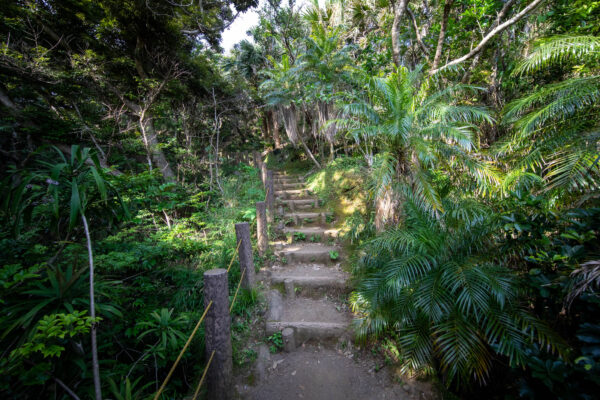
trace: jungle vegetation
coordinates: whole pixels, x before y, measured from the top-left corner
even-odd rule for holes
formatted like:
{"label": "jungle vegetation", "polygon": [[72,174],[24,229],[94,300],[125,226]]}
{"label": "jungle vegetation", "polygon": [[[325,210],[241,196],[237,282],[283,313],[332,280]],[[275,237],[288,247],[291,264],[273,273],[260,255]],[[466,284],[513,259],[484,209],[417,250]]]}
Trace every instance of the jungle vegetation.
{"label": "jungle vegetation", "polygon": [[[351,180],[314,187],[321,198],[343,193],[365,203],[346,218],[346,239],[354,252],[352,271],[355,288],[349,300],[356,315],[358,341],[390,355],[406,374],[436,380],[447,398],[593,399],[600,389],[600,207],[598,187],[600,180],[600,2],[589,0],[265,0],[165,1],[153,0],[11,0],[0,5],[0,398],[147,398],[157,390],[202,311],[202,272],[227,265],[235,249],[233,221],[254,221],[253,203],[264,197],[258,170],[226,155],[266,150],[271,168],[298,168],[318,182],[325,176],[352,176]],[[182,398],[191,392],[204,364],[201,333],[167,387],[165,398]],[[240,13],[257,9],[259,22],[229,54],[220,47],[221,34]],[[252,314],[255,293],[245,293],[234,309],[234,361],[240,365],[252,361],[253,354],[235,345],[248,329],[243,317]]]}

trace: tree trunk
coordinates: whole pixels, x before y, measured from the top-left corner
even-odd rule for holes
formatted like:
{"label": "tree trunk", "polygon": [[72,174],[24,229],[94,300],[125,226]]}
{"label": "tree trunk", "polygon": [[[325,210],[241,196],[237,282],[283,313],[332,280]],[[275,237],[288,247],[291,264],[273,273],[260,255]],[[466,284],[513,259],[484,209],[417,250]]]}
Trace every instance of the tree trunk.
{"label": "tree trunk", "polygon": [[175,175],[168,162],[164,153],[160,147],[154,127],[151,118],[142,114],[140,117],[140,127],[148,155],[154,163],[160,170],[163,176],[164,180],[170,182],[175,180]]}
{"label": "tree trunk", "polygon": [[[94,267],[92,247],[88,224],[85,215],[81,213],[87,243],[89,267],[89,285],[90,307],[90,316],[93,320],[96,318],[95,307],[94,281]],[[99,362],[97,348],[97,341],[96,334],[97,326],[96,322],[93,322],[91,328],[92,365],[95,397],[96,400],[102,400],[101,385],[99,367]]]}
{"label": "tree trunk", "polygon": [[295,147],[297,144],[299,134],[298,133],[297,114],[295,105],[292,103],[288,106],[280,106],[280,111],[283,117],[285,130],[290,141]]}
{"label": "tree trunk", "polygon": [[269,131],[269,123],[270,125],[269,111],[265,111],[263,115],[262,122],[262,137],[264,141],[266,141],[270,138]]}
{"label": "tree trunk", "polygon": [[274,142],[275,148],[280,148],[282,147],[281,138],[279,132],[280,125],[279,122],[279,115],[277,110],[276,109],[272,111],[272,134]]}
{"label": "tree trunk", "polygon": [[396,66],[400,66],[400,61],[401,57],[400,52],[400,24],[407,7],[408,0],[399,0],[395,7],[394,12],[394,17],[392,29],[392,45],[393,61]]}
{"label": "tree trunk", "polygon": [[454,0],[445,0],[439,34],[436,49],[432,66],[432,70],[437,69],[441,61],[441,59],[447,26],[450,11]]}

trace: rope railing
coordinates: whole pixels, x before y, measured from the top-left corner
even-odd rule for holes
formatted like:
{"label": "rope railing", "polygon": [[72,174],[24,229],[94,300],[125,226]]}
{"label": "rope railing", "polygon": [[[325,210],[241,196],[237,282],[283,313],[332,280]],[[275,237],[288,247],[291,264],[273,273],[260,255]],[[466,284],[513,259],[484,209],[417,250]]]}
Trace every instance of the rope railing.
{"label": "rope railing", "polygon": [[210,357],[204,370],[200,381],[196,389],[193,397],[192,400],[196,400],[197,397],[199,393],[201,387],[205,379],[208,369],[209,368],[214,356],[215,352],[215,350],[213,350]]}
{"label": "rope railing", "polygon": [[[172,376],[181,359],[188,348],[192,340],[206,316],[209,310],[213,304],[213,300],[211,300],[205,309],[202,315],[193,330],[172,366],[169,372],[153,398],[153,400],[158,400]],[[206,365],[205,365],[203,373],[194,393],[192,400],[196,400],[200,392],[200,390],[206,378],[208,370],[213,360],[215,354],[215,350],[213,350]],[[234,307],[242,283],[247,269],[242,269],[240,278],[229,308],[229,313],[231,313]],[[233,263],[242,243],[242,239],[238,240],[236,249],[228,265],[227,272],[228,274],[233,264]]]}
{"label": "rope railing", "polygon": [[229,265],[227,269],[227,272],[229,272],[232,266],[235,259],[235,257],[238,251],[242,241],[240,239],[237,244],[236,250],[235,251],[230,261]]}
{"label": "rope railing", "polygon": [[213,303],[212,299],[205,309],[202,315],[191,334],[178,356],[166,377],[160,387],[153,399],[153,400],[157,400],[160,396],[166,386],[183,355],[189,346],[192,340]]}
{"label": "rope railing", "polygon": [[264,201],[266,202],[267,200],[270,188],[271,187],[267,187]]}
{"label": "rope railing", "polygon": [[231,313],[233,309],[238,293],[242,282],[245,274],[246,270],[244,269],[241,274],[240,280],[238,284],[233,298],[230,307],[229,312]]}

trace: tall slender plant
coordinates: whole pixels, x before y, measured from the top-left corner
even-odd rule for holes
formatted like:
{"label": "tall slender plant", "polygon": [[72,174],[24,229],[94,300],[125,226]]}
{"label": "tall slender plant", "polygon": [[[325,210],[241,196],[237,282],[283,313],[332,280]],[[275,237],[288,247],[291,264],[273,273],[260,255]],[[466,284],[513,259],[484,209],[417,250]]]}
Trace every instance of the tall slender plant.
{"label": "tall slender plant", "polygon": [[[75,228],[80,217],[85,235],[88,254],[89,272],[89,292],[90,316],[93,321],[91,328],[92,367],[95,396],[96,400],[102,400],[100,373],[97,345],[97,332],[94,273],[94,264],[92,242],[88,220],[86,214],[90,206],[99,207],[107,207],[114,204],[109,202],[108,190],[109,184],[104,178],[97,156],[87,148],[82,148],[77,145],[72,145],[69,159],[58,148],[54,148],[60,157],[60,163],[43,161],[42,165],[47,168],[49,186],[48,193],[53,200],[53,213],[58,227],[58,222],[61,218],[61,198],[70,198],[69,205],[69,232]],[[119,204],[127,215],[127,209],[117,196]]]}

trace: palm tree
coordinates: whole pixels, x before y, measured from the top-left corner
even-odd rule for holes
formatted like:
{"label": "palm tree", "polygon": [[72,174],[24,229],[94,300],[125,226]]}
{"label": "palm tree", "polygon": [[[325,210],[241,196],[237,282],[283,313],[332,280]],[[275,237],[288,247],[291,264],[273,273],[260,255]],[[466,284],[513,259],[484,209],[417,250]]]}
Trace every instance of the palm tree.
{"label": "palm tree", "polygon": [[494,263],[494,235],[500,228],[501,222],[492,212],[477,202],[445,198],[440,201],[445,211],[436,219],[422,209],[419,197],[408,191],[405,196],[402,228],[390,230],[374,240],[364,249],[366,253],[356,270],[361,283],[350,299],[354,310],[363,316],[358,321],[359,338],[396,332],[404,372],[439,372],[447,385],[459,385],[468,383],[474,378],[482,383],[487,377],[496,354],[507,357],[511,366],[525,365],[526,347],[533,342],[563,354],[567,345],[539,320],[529,313],[526,306],[519,301],[520,294],[514,274],[506,268]]}
{"label": "palm tree", "polygon": [[[570,78],[542,86],[531,93],[508,104],[504,112],[505,123],[514,128],[515,134],[499,144],[497,150],[499,155],[510,155],[515,162],[516,171],[536,172],[546,180],[548,189],[561,189],[567,192],[590,192],[598,188],[600,177],[598,146],[600,132],[597,115],[597,105],[600,98],[600,76],[597,63],[600,52],[600,38],[589,36],[556,36],[539,40],[532,51],[514,71],[514,75],[531,75],[555,65],[566,66]],[[576,69],[570,66],[577,64]]]}
{"label": "palm tree", "polygon": [[[475,179],[481,190],[489,190],[493,183],[498,182],[497,174],[489,163],[477,155],[476,122],[491,121],[486,109],[466,103],[462,105],[456,100],[460,94],[474,91],[479,88],[464,85],[454,86],[438,91],[432,91],[433,79],[424,76],[419,68],[412,71],[400,66],[396,72],[384,77],[372,77],[358,74],[357,86],[363,86],[365,95],[353,95],[343,107],[344,119],[338,122],[346,128],[365,158],[368,165],[372,167],[373,188],[378,204],[378,215],[392,215],[403,187],[410,187],[423,208],[434,214],[444,211],[440,196],[433,183],[433,172],[441,170],[455,173],[464,172]],[[378,226],[380,230],[384,218],[379,218]]]}
{"label": "palm tree", "polygon": [[319,22],[313,22],[310,36],[305,41],[305,51],[299,58],[302,78],[308,88],[306,101],[315,105],[319,123],[318,131],[323,134],[330,146],[330,159],[334,158],[334,146],[338,128],[333,120],[337,119],[337,111],[334,106],[335,95],[343,86],[343,82],[346,75],[345,68],[350,65],[350,60],[347,47],[342,45],[340,33],[340,28],[329,29]]}
{"label": "palm tree", "polygon": [[299,131],[298,127],[296,102],[301,98],[300,90],[298,80],[298,68],[294,66],[287,54],[283,54],[279,63],[273,57],[268,57],[273,67],[263,73],[270,79],[265,80],[260,86],[264,99],[268,105],[276,107],[278,111],[283,117],[285,130],[291,143],[295,146],[300,142],[306,153],[315,164],[317,168],[321,168],[321,166],[305,143],[303,138]]}

